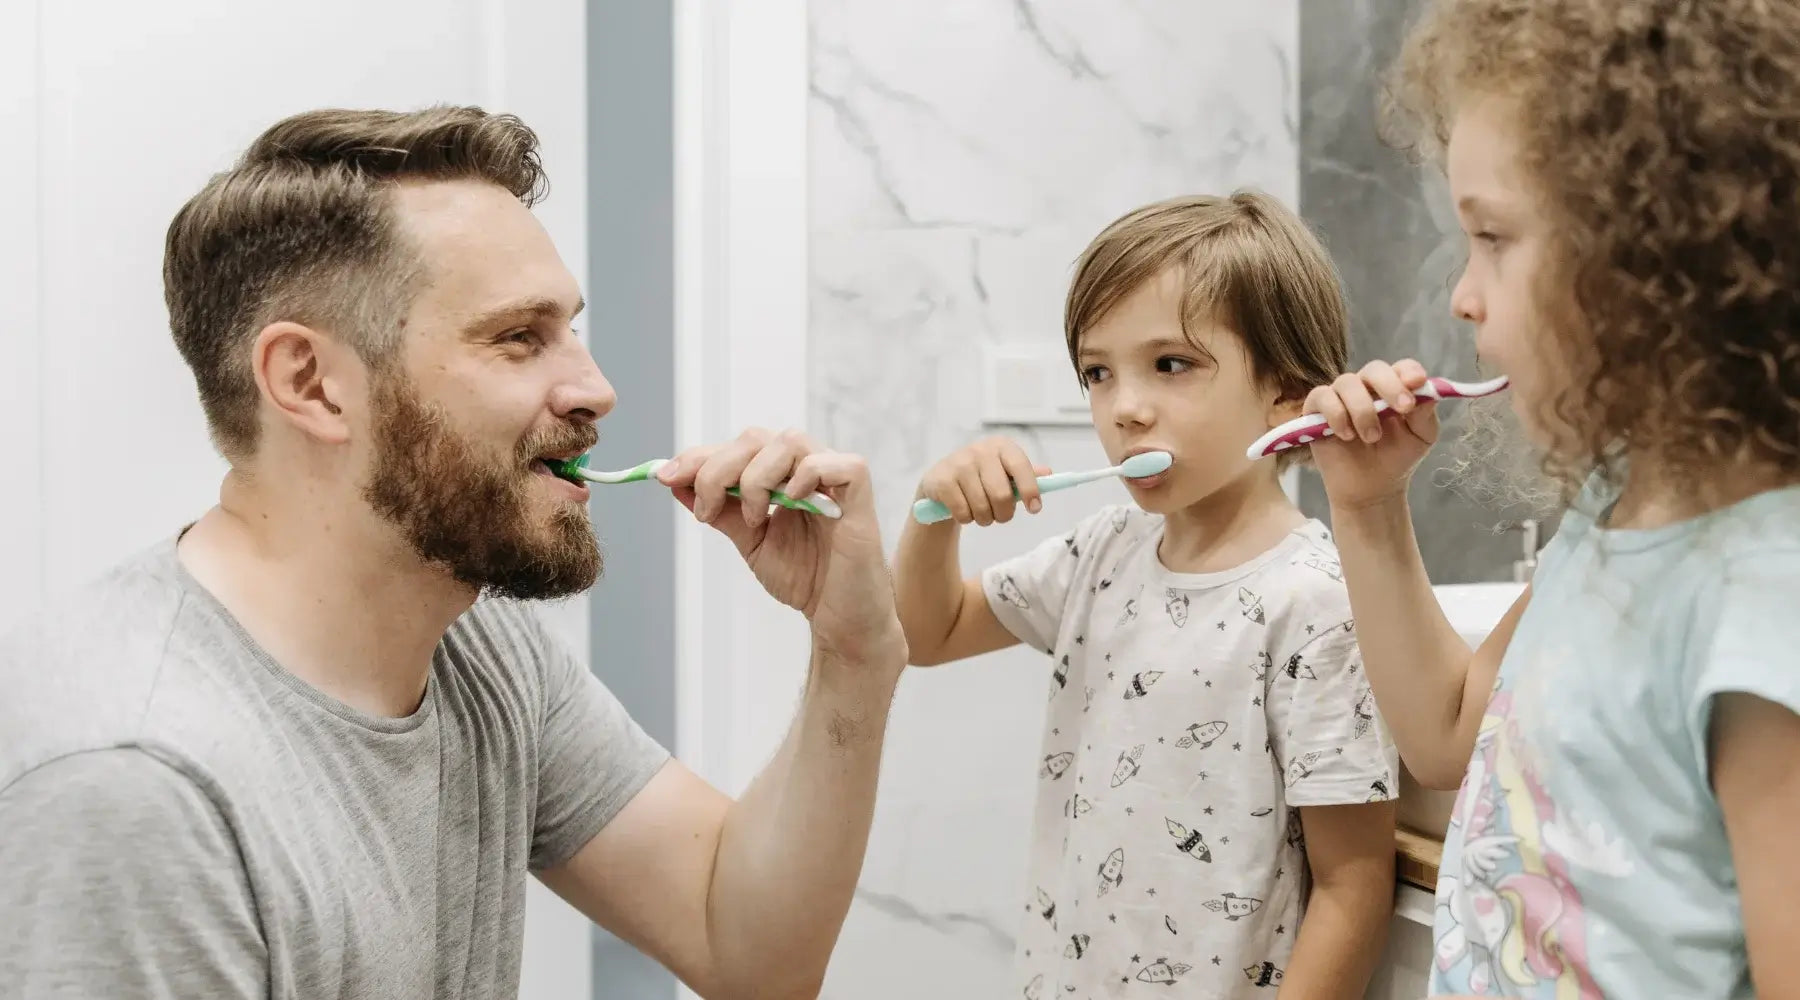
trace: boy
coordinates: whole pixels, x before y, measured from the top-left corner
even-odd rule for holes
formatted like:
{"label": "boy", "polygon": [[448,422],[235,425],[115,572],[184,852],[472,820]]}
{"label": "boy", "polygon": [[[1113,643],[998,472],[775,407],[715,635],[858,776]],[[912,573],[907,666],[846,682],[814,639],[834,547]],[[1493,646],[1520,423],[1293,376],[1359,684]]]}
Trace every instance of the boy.
{"label": "boy", "polygon": [[1347,354],[1343,300],[1330,259],[1302,222],[1268,196],[1241,191],[1228,198],[1188,197],[1139,208],[1105,229],[1082,255],[1066,302],[1066,342],[1110,460],[1159,449],[1175,457],[1167,472],[1126,483],[1136,506],[1105,508],[1069,533],[965,581],[957,564],[958,525],[1010,520],[1018,503],[1037,512],[1036,468],[1013,442],[993,438],[952,454],[926,473],[918,493],[949,506],[953,520],[929,526],[908,522],[896,559],[897,598],[914,665],[936,665],[1024,642],[1051,653],[1050,695],[1027,893],[1031,911],[1017,948],[1018,985],[1029,1000],[1108,996],[1141,984],[1181,985],[1180,995],[1361,997],[1382,943],[1392,904],[1396,757],[1362,676],[1348,600],[1328,531],[1296,510],[1279,486],[1279,463],[1248,461],[1244,445],[1299,412],[1308,389],[1344,371]]}

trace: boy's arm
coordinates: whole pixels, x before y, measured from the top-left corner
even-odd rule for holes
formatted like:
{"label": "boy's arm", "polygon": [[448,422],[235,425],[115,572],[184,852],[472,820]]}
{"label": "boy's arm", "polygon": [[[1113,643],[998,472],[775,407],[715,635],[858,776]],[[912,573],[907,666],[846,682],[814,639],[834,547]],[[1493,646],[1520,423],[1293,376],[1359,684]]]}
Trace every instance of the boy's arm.
{"label": "boy's arm", "polygon": [[1313,886],[1301,926],[1277,1000],[1357,1000],[1362,997],[1384,946],[1392,914],[1395,885],[1395,804],[1390,801],[1361,804],[1299,808]]}
{"label": "boy's arm", "polygon": [[1529,585],[1474,653],[1446,618],[1432,589],[1418,547],[1404,495],[1383,502],[1349,510],[1332,509],[1332,523],[1368,677],[1407,769],[1426,787],[1454,790],[1462,781],[1502,657],[1530,598]]}
{"label": "boy's arm", "polygon": [[926,526],[908,518],[894,561],[895,588],[898,611],[913,665],[932,666],[1000,649],[1018,642],[992,611],[979,576],[962,579],[958,559],[959,526],[951,521]]}
{"label": "boy's arm", "polygon": [[1291,590],[1299,603],[1284,625],[1281,638],[1298,645],[1278,647],[1267,704],[1271,749],[1283,770],[1287,802],[1298,812],[1313,886],[1280,992],[1281,998],[1361,998],[1384,945],[1395,894],[1395,805],[1397,758],[1384,721],[1365,681],[1358,635],[1361,625],[1352,619],[1344,590],[1296,580]]}

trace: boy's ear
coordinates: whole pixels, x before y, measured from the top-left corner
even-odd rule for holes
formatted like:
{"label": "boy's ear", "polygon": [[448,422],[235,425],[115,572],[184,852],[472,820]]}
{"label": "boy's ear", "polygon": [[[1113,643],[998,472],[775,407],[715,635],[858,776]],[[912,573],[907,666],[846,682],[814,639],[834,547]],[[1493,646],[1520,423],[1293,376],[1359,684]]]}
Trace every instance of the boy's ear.
{"label": "boy's ear", "polygon": [[1305,395],[1294,395],[1283,390],[1279,386],[1269,390],[1266,417],[1267,425],[1270,429],[1302,415],[1305,402]]}

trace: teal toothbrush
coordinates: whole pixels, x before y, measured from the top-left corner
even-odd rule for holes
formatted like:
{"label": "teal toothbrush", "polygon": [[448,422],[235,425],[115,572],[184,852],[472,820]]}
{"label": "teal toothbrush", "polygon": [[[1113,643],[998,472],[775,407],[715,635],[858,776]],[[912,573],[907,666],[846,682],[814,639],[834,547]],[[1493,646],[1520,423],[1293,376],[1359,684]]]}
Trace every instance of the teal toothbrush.
{"label": "teal toothbrush", "polygon": [[[1040,493],[1047,493],[1112,477],[1141,478],[1156,475],[1167,470],[1172,464],[1172,457],[1168,452],[1154,451],[1133,455],[1117,466],[1084,472],[1059,473],[1038,477],[1036,481]],[[914,503],[911,515],[921,524],[937,523],[949,519],[952,513],[942,503],[928,498],[922,498]],[[1015,484],[1013,490],[1015,498],[1019,495]]]}
{"label": "teal toothbrush", "polygon": [[[587,469],[589,456],[583,455],[571,460],[555,461],[545,460],[554,475],[573,481],[578,480],[604,484],[620,484],[651,480],[668,460],[658,459],[648,461],[628,469],[608,472]],[[771,496],[771,504],[835,519],[841,517],[842,511],[836,502],[821,492],[815,492],[803,499],[796,499],[776,490]],[[742,497],[736,486],[726,489],[727,494]]]}

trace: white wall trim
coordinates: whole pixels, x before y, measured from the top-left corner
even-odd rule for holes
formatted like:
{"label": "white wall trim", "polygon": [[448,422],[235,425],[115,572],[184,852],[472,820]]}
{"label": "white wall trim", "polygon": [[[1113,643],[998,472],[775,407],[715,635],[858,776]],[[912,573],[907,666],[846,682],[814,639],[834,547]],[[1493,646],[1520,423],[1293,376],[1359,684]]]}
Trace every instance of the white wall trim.
{"label": "white wall trim", "polygon": [[[538,133],[551,193],[534,211],[548,233],[568,270],[585,286],[588,276],[587,13],[587,0],[478,0],[477,15],[481,28],[482,61],[478,94],[485,111],[515,113]],[[588,1000],[593,995],[592,922],[534,879],[528,887],[519,994],[522,1000]],[[574,598],[545,606],[543,614],[553,631],[574,656],[586,664],[590,648],[587,600]]]}
{"label": "white wall trim", "polygon": [[26,0],[8,13],[0,37],[0,125],[17,154],[0,160],[0,272],[0,300],[8,311],[0,333],[7,360],[0,368],[0,426],[6,428],[0,466],[0,565],[8,568],[0,583],[0,626],[35,607],[42,599],[46,576],[43,446],[43,287],[41,266],[43,242],[43,194],[41,186],[43,89],[42,0]]}
{"label": "white wall trim", "polygon": [[[675,320],[677,344],[677,443],[684,447],[728,438],[749,426],[804,426],[807,419],[807,8],[805,0],[768,0],[754,5],[675,0]],[[704,777],[736,795],[764,764],[790,720],[805,662],[806,631],[799,616],[770,602],[727,542],[685,518],[677,528],[677,753]]]}

